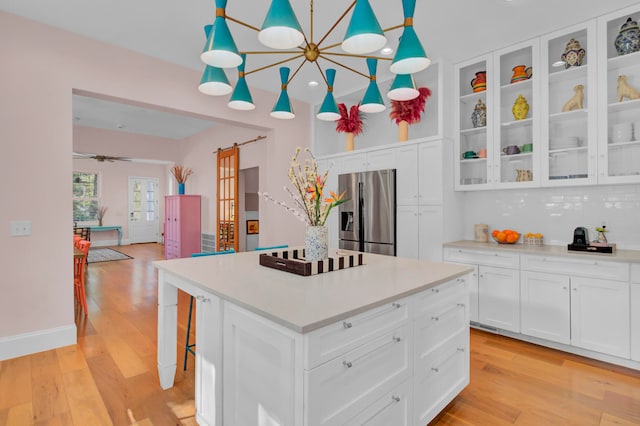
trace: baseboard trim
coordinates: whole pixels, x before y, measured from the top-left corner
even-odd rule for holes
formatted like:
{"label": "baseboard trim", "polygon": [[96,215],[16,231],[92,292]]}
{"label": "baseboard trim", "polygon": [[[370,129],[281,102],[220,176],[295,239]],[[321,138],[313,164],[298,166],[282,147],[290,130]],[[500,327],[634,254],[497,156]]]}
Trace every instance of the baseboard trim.
{"label": "baseboard trim", "polygon": [[77,340],[77,331],[75,323],[71,325],[42,330],[6,337],[0,338],[0,361],[18,357],[70,345],[76,344]]}

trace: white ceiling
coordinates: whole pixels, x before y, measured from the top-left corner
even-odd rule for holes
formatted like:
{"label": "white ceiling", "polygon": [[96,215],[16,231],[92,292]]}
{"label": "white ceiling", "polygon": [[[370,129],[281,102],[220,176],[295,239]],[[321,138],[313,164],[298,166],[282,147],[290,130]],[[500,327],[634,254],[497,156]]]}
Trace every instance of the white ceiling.
{"label": "white ceiling", "polygon": [[[203,26],[212,23],[215,11],[215,0],[191,0],[187,2],[168,0],[66,0],[46,1],[0,0],[0,9],[76,33],[197,70],[205,69],[199,58],[205,39]],[[576,23],[636,3],[632,0],[426,0],[417,0],[414,25],[428,55],[434,59],[442,58],[453,63],[495,49]],[[311,80],[322,81],[317,68],[308,62],[288,87],[292,97],[314,104],[320,103],[325,91],[323,84],[311,89],[306,83]],[[314,41],[318,41],[348,6],[352,0],[332,0],[314,2]],[[228,0],[227,15],[260,28],[270,0]],[[369,0],[383,28],[400,24],[402,20],[401,0]],[[336,66],[338,72],[334,88],[336,96],[352,92],[367,85],[367,79]],[[250,86],[274,92],[274,103],[280,87],[277,67],[246,76]],[[228,23],[240,51],[265,50],[257,41],[256,32],[232,22]],[[309,0],[290,0],[305,32],[309,37]],[[247,72],[287,56],[270,55],[250,55],[247,59]],[[341,42],[349,19],[344,19],[327,39],[324,45]],[[341,62],[366,73],[365,61],[339,58]],[[381,81],[391,76],[386,61],[379,65],[378,77]],[[401,29],[387,33],[390,45],[395,47]],[[235,80],[236,70],[226,70],[231,81]],[[297,60],[289,63],[293,72],[301,61]],[[322,69],[332,66],[325,61],[319,61]],[[194,81],[194,88],[200,82]]]}

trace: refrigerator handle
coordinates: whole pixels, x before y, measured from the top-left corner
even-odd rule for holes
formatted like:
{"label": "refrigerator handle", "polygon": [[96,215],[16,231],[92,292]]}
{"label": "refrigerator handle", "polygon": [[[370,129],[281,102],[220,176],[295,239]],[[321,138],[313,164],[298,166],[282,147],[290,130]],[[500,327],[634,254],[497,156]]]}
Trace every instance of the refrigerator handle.
{"label": "refrigerator handle", "polygon": [[364,198],[363,200],[364,192],[364,182],[358,182],[358,216],[359,214],[358,220],[360,225],[358,232],[358,237],[360,248],[359,246],[359,251],[364,252],[365,226],[365,215],[363,210],[364,208]]}

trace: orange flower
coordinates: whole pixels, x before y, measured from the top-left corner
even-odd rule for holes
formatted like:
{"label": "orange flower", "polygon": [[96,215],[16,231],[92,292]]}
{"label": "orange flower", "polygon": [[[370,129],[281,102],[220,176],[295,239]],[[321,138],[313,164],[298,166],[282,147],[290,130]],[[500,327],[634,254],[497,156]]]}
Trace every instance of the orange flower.
{"label": "orange flower", "polygon": [[346,190],[339,195],[332,191],[330,191],[331,197],[325,199],[325,202],[330,204],[338,202],[343,200],[344,195],[345,197],[346,191]]}

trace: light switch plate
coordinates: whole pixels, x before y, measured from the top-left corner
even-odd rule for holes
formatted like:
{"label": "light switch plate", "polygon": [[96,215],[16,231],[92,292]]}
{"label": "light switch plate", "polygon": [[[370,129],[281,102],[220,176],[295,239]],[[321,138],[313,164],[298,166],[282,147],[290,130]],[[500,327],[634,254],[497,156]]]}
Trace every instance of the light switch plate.
{"label": "light switch plate", "polygon": [[27,236],[31,235],[31,221],[23,220],[19,221],[11,221],[11,236]]}

